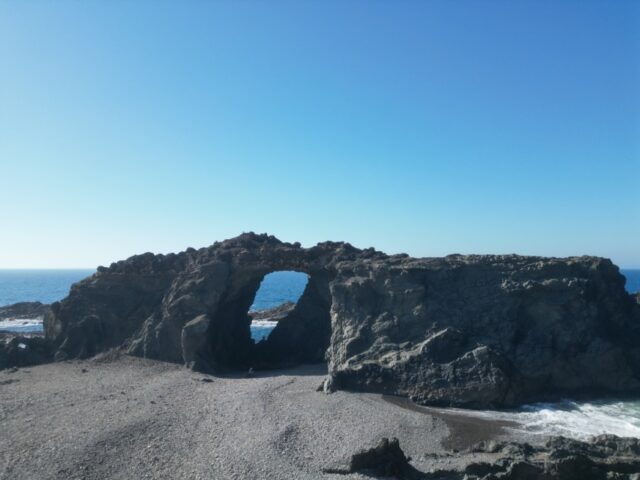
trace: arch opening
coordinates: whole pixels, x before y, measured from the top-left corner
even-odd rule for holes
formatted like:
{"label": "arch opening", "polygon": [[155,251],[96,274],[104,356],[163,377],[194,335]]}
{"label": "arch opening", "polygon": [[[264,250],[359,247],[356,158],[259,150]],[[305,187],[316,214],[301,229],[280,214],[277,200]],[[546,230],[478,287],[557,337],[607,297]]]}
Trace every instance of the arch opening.
{"label": "arch opening", "polygon": [[331,296],[329,289],[330,273],[325,270],[312,270],[305,273],[291,270],[263,269],[247,270],[236,273],[230,280],[216,310],[208,315],[207,330],[202,344],[198,347],[194,367],[199,370],[212,372],[253,368],[257,370],[284,368],[306,363],[323,363],[330,342],[331,330],[330,310]]}
{"label": "arch opening", "polygon": [[283,319],[294,309],[304,292],[309,280],[309,275],[305,273],[296,271],[275,271],[264,276],[256,293],[253,303],[249,309],[248,314],[251,319],[251,337],[256,343],[266,340],[277,325],[279,321]]}
{"label": "arch opening", "polygon": [[314,271],[309,273],[304,289],[295,306],[291,306],[277,321],[266,338],[253,342],[251,358],[251,367],[255,369],[265,369],[284,368],[306,363],[316,363],[325,362],[325,354],[330,342],[331,330],[330,312],[331,298],[329,290],[329,276],[327,272],[321,271]]}

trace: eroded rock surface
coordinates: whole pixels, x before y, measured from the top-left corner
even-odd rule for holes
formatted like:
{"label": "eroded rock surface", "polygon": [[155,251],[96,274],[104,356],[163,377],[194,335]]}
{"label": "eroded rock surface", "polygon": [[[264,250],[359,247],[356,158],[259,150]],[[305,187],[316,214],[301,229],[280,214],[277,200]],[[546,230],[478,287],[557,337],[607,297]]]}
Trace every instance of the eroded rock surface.
{"label": "eroded rock surface", "polygon": [[346,474],[353,473],[363,473],[375,476],[381,476],[387,478],[410,479],[416,479],[423,478],[419,471],[412,467],[400,446],[398,438],[382,438],[380,442],[374,447],[368,449],[364,449],[351,456],[349,464],[341,468],[326,468],[324,472],[329,473]]}
{"label": "eroded rock surface", "polygon": [[[195,369],[212,372],[237,368],[260,368],[327,360],[329,373],[325,389],[347,389],[407,396],[422,404],[493,407],[563,396],[640,393],[640,304],[624,290],[624,278],[609,260],[594,257],[548,258],[515,256],[463,256],[417,259],[402,255],[389,256],[372,249],[359,250],[346,243],[324,242],[308,249],[265,235],[245,234],[205,248],[167,255],[142,254],[98,269],[98,273],[74,285],[67,299],[53,305],[45,320],[46,337],[52,342],[57,360],[91,356],[114,347],[134,355],[187,364]],[[249,308],[264,275],[279,270],[297,270],[310,275],[306,290],[294,308],[279,321],[268,340],[257,345],[251,340]]]}
{"label": "eroded rock surface", "polygon": [[392,393],[408,396],[418,403],[475,407],[514,405],[519,403],[564,395],[575,396],[580,394],[638,392],[640,388],[640,319],[638,305],[624,289],[624,278],[609,260],[591,257],[577,257],[564,259],[516,256],[454,256],[435,259],[379,259],[342,266],[332,284],[332,337],[329,349],[329,387]]}
{"label": "eroded rock surface", "polygon": [[490,442],[481,444],[472,449],[473,452],[498,454],[494,463],[471,463],[456,477],[453,471],[450,478],[464,478],[468,480],[498,480],[502,479],[519,480],[601,480],[609,479],[640,480],[640,440],[635,438],[623,438],[612,435],[600,435],[588,441],[581,441],[560,437],[551,437],[543,447],[533,447],[525,443],[502,443]]}

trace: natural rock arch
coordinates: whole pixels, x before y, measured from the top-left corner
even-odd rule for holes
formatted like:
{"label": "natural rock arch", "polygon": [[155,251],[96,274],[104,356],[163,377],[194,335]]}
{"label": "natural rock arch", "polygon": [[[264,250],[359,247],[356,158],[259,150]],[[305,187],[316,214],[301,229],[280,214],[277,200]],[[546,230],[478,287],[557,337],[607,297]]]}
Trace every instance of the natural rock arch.
{"label": "natural rock arch", "polygon": [[304,363],[323,362],[329,344],[331,331],[329,283],[333,276],[330,271],[316,270],[303,271],[310,277],[295,307],[285,318],[281,319],[266,340],[256,343],[251,339],[250,328],[251,319],[248,310],[254,299],[261,281],[266,274],[282,270],[282,267],[273,267],[264,274],[253,274],[245,279],[231,281],[235,285],[222,295],[214,312],[196,317],[182,329],[182,352],[185,363],[200,371],[216,371],[229,368],[272,368]]}
{"label": "natural rock arch", "polygon": [[[294,363],[323,361],[330,337],[330,313],[331,299],[329,284],[336,275],[336,264],[357,258],[362,252],[345,243],[324,242],[307,250],[296,244],[282,243],[273,236],[249,234],[243,235],[199,250],[189,249],[184,253],[164,255],[143,254],[99,269],[93,277],[73,287],[68,298],[52,307],[52,313],[45,322],[46,334],[56,345],[58,359],[89,356],[112,347],[123,347],[129,354],[176,362],[183,362],[193,368],[211,372],[251,366],[277,366]],[[250,319],[247,312],[265,275],[280,270],[293,270],[306,273],[310,279],[294,310],[278,324],[267,341],[255,346],[250,335]]]}
{"label": "natural rock arch", "polygon": [[[308,249],[267,235],[245,234],[205,248],[166,255],[143,254],[98,269],[97,273],[73,286],[67,299],[53,305],[45,320],[45,332],[57,359],[87,357],[112,348],[140,356],[186,364],[209,373],[250,366],[278,366],[323,359],[325,351],[329,367],[325,390],[344,389],[403,395],[425,404],[495,407],[567,396],[640,393],[640,304],[624,290],[624,278],[609,260],[595,257],[546,258],[511,255],[453,255],[442,258],[412,258],[405,255],[388,256],[373,249],[359,250],[346,243],[324,242]],[[306,272],[311,277],[296,309],[276,327],[268,342],[255,347],[250,337],[250,320],[246,313],[263,277],[276,269]]]}

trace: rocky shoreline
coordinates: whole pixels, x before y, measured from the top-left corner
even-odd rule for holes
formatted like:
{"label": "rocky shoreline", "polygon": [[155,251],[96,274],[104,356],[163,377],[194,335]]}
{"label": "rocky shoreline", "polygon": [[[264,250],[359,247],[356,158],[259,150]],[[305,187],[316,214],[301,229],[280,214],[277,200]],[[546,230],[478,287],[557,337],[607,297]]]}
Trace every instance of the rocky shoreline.
{"label": "rocky shoreline", "polygon": [[383,438],[377,446],[353,454],[345,467],[326,469],[326,473],[337,473],[346,475],[352,473],[364,473],[375,476],[412,480],[602,480],[608,479],[637,480],[640,476],[640,440],[635,438],[623,438],[611,435],[601,435],[587,441],[580,441],[559,437],[551,437],[543,445],[533,446],[528,443],[485,441],[471,447],[465,452],[457,452],[453,455],[461,458],[472,454],[490,454],[496,456],[490,461],[472,461],[459,468],[433,470],[429,472],[421,472],[411,465],[410,460],[404,453],[397,438],[389,439]]}
{"label": "rocky shoreline", "polygon": [[[138,478],[207,479],[323,479],[410,478],[450,480],[475,479],[547,480],[638,479],[640,454],[638,440],[604,436],[589,442],[514,433],[503,423],[411,409],[394,404],[375,394],[339,392],[328,396],[312,388],[327,374],[324,365],[305,366],[286,370],[257,372],[254,377],[201,375],[169,363],[133,358],[110,352],[89,361],[60,362],[0,372],[0,479],[83,479],[90,480]],[[397,445],[391,440],[380,445],[382,438],[398,439]],[[452,448],[451,437],[456,439],[456,448]]]}

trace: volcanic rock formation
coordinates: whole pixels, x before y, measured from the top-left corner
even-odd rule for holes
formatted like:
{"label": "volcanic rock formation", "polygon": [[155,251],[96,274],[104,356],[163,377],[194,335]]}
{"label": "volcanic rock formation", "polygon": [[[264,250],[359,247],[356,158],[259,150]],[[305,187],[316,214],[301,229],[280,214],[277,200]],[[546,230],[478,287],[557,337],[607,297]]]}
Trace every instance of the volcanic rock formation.
{"label": "volcanic rock formation", "polygon": [[[511,255],[461,256],[416,259],[403,255],[388,256],[373,249],[359,250],[346,243],[325,242],[309,248],[280,241],[271,236],[250,233],[201,249],[166,255],[141,254],[99,269],[96,274],[74,285],[67,299],[53,305],[45,320],[45,335],[53,344],[56,359],[83,358],[115,347],[134,355],[187,364],[191,368],[212,372],[248,367],[265,368],[301,362],[329,361],[325,390],[346,389],[407,396],[420,403],[477,407],[504,406],[563,395],[640,393],[640,305],[624,289],[624,278],[609,260],[594,257],[548,258]],[[280,321],[268,339],[256,345],[251,338],[249,308],[264,275],[277,270],[296,270],[309,274],[309,283],[294,309]]]}

